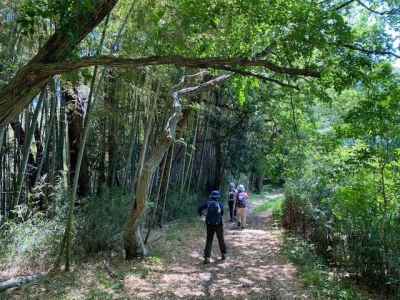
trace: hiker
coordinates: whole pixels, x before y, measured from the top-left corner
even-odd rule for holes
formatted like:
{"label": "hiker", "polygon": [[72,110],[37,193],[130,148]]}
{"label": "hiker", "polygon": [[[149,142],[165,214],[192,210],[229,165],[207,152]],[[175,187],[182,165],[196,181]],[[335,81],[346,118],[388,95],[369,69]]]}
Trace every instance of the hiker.
{"label": "hiker", "polygon": [[236,188],[235,183],[231,182],[229,186],[228,201],[230,217],[230,222],[234,222],[234,217],[236,217],[235,208],[235,201],[237,192]]}
{"label": "hiker", "polygon": [[221,195],[219,191],[216,190],[211,193],[210,197],[207,202],[199,207],[198,210],[199,215],[202,216],[203,212],[206,211],[206,220],[207,233],[206,244],[204,252],[204,264],[208,264],[210,261],[211,252],[214,233],[216,233],[221,253],[221,260],[225,259],[226,252],[226,248],[224,240],[223,225],[223,212],[224,206],[220,201]]}
{"label": "hiker", "polygon": [[238,189],[236,197],[236,206],[238,218],[238,226],[242,229],[244,229],[246,225],[247,210],[246,209],[248,205],[248,194],[246,193],[244,185],[240,184],[239,186],[238,184]]}

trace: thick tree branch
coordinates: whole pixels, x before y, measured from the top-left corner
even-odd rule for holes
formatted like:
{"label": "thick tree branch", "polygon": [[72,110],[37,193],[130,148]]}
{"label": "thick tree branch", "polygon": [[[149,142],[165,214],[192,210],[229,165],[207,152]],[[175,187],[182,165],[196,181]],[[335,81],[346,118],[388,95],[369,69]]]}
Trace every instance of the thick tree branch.
{"label": "thick tree branch", "polygon": [[91,31],[109,14],[119,0],[101,0],[92,2],[96,3],[91,11],[83,10],[77,11],[76,15],[68,20],[63,27],[59,28],[40,50],[37,54],[30,62],[36,63],[55,62],[64,59]]}
{"label": "thick tree branch", "polygon": [[297,76],[320,77],[320,71],[312,68],[293,68],[280,66],[264,59],[250,59],[237,57],[235,58],[221,58],[217,57],[205,58],[191,58],[180,56],[156,56],[140,58],[128,58],[109,56],[102,56],[98,57],[87,57],[74,61],[68,61],[56,63],[34,65],[32,71],[32,75],[41,73],[45,76],[53,75],[75,70],[81,68],[93,66],[105,65],[117,67],[137,67],[163,65],[171,65],[194,68],[209,68],[224,69],[228,66],[243,66],[241,67],[255,66],[264,67],[269,70],[276,73]]}
{"label": "thick tree branch", "polygon": [[3,125],[11,121],[27,106],[46,84],[51,76],[47,76],[41,72],[35,73],[34,66],[65,60],[69,54],[104,18],[108,14],[109,14],[119,0],[97,0],[93,2],[93,9],[90,11],[84,10],[76,12],[73,17],[66,20],[63,26],[56,30],[56,31],[34,57],[23,67],[18,72],[0,92],[0,125]]}
{"label": "thick tree branch", "polygon": [[312,68],[295,68],[280,66],[268,60],[259,58],[250,59],[246,58],[190,58],[179,56],[156,56],[140,58],[125,58],[110,56],[102,56],[98,57],[87,57],[75,61],[53,62],[39,62],[33,61],[21,69],[5,88],[0,93],[0,125],[5,124],[11,121],[31,102],[33,98],[53,75],[64,73],[86,67],[104,65],[119,67],[138,67],[162,65],[172,65],[193,68],[207,68],[226,69],[226,67],[245,67],[254,66],[263,67],[272,72],[294,76],[320,77],[320,71]]}

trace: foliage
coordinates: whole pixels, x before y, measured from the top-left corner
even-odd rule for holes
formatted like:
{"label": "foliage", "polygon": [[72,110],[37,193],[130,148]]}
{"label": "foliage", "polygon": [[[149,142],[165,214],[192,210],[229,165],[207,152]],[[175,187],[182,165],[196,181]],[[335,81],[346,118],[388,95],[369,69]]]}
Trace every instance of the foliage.
{"label": "foliage", "polygon": [[311,292],[316,299],[338,299],[345,300],[368,299],[368,298],[355,289],[350,281],[345,278],[341,278],[336,274],[330,271],[323,259],[316,254],[313,245],[304,241],[288,235],[289,236],[285,236],[283,252],[291,262],[295,264],[299,269],[301,277],[305,285]]}
{"label": "foliage", "polygon": [[[108,11],[107,24],[93,29],[79,26],[98,15],[94,8],[102,2],[95,0],[5,0],[0,3],[0,75],[0,86],[10,86],[16,73],[29,92],[33,80],[42,84],[43,78],[35,79],[35,71],[20,68],[37,53],[55,53],[52,63],[60,63],[58,56],[68,64],[74,59],[101,54],[131,57],[182,55],[187,58],[258,58],[268,62],[269,67],[239,67],[231,64],[182,83],[182,87],[196,85],[216,76],[236,72],[225,84],[183,102],[183,111],[193,110],[178,136],[187,146],[177,145],[166,166],[167,178],[159,166],[152,180],[142,224],[156,226],[163,214],[165,222],[194,217],[199,198],[208,189],[223,185],[231,178],[261,183],[285,184],[286,201],[276,200],[260,207],[258,211],[273,210],[274,216],[282,216],[282,224],[314,242],[316,251],[338,267],[360,277],[395,290],[399,285],[400,271],[399,176],[400,78],[391,68],[393,54],[397,53],[395,37],[399,29],[399,0],[320,1],[278,0],[274,1],[224,0],[194,0],[136,1],[120,0],[112,12]],[[76,205],[77,239],[74,246],[86,254],[120,248],[121,233],[130,208],[140,172],[141,153],[145,159],[157,148],[158,136],[163,130],[171,112],[171,92],[182,77],[199,71],[173,66],[144,66],[136,69],[100,68],[91,85],[94,108],[89,124],[91,132],[84,158],[89,197],[80,199]],[[53,250],[65,214],[62,203],[54,204],[50,198],[64,192],[51,189],[54,174],[67,168],[68,160],[74,161],[85,115],[85,100],[79,101],[80,109],[73,110],[65,123],[63,102],[59,91],[70,81],[72,91],[82,84],[89,85],[92,80],[92,69],[85,69],[63,74],[63,81],[45,87],[49,94],[42,109],[38,128],[29,128],[32,105],[16,121],[25,132],[35,132],[35,145],[26,145],[22,134],[11,126],[0,139],[1,186],[0,197],[1,214],[6,216],[17,174],[32,178],[41,157],[45,157],[41,176],[47,174],[43,181],[26,187],[26,206],[19,206],[20,217],[3,225],[8,257],[32,257],[44,248]],[[46,40],[56,31],[53,47],[63,47],[75,39],[85,38],[76,49],[65,49],[65,55],[59,55],[57,49],[45,49]],[[30,150],[30,171],[25,175],[20,169],[20,154]],[[292,75],[292,69],[321,71],[321,78]],[[315,277],[327,278],[325,273],[311,272],[309,280],[321,285]],[[166,205],[156,205],[155,192],[161,201],[167,195]],[[49,141],[47,150],[41,153],[45,140]],[[92,297],[107,297],[93,291]],[[171,239],[181,239],[177,232]]]}
{"label": "foliage", "polygon": [[282,197],[278,197],[276,198],[271,200],[264,203],[265,204],[260,205],[255,208],[254,212],[258,213],[263,212],[270,211],[274,212],[278,212],[281,208],[284,198]]}
{"label": "foliage", "polygon": [[[397,81],[399,77],[385,70],[384,80],[380,75],[361,92],[357,91],[358,96],[354,98],[353,107],[342,110],[342,114],[330,125],[331,129],[321,134],[314,133],[314,143],[302,148],[307,157],[302,163],[302,173],[293,172],[286,184],[286,200],[283,206],[283,224],[288,228],[302,234],[304,238],[311,240],[314,244],[317,252],[327,258],[341,269],[346,270],[352,275],[369,281],[371,286],[383,285],[393,292],[398,290],[400,270],[398,244],[400,231],[399,214],[400,200],[398,190],[399,175],[398,170],[399,161],[396,125],[398,116],[397,99],[399,95]],[[341,143],[327,143],[333,137]],[[382,74],[378,67],[376,74]]]}
{"label": "foliage", "polygon": [[92,196],[85,200],[84,208],[80,210],[77,216],[77,230],[76,245],[79,250],[83,250],[85,254],[95,253],[108,250],[120,250],[122,246],[122,239],[121,235],[127,216],[127,212],[130,208],[131,197],[122,189],[115,188],[111,189],[104,189],[101,194]]}
{"label": "foliage", "polygon": [[197,213],[197,207],[199,204],[199,195],[192,193],[186,194],[186,193],[181,196],[179,192],[172,190],[167,200],[167,204],[165,214],[165,220],[168,221],[180,219],[183,220],[188,220],[193,218]]}
{"label": "foliage", "polygon": [[64,225],[66,213],[65,199],[61,190],[61,182],[59,182],[55,188],[56,192],[56,196],[48,209],[49,214],[42,211],[32,211],[27,205],[20,205],[16,207],[14,213],[17,217],[9,220],[1,226],[0,237],[2,241],[0,244],[0,259],[6,266],[19,269],[32,268],[41,268],[50,266],[55,260],[58,250],[58,244],[61,239],[64,229]]}
{"label": "foliage", "polygon": [[90,0],[23,0],[21,4],[21,9],[18,21],[21,26],[23,32],[32,35],[37,31],[41,21],[51,21],[58,27],[64,28],[72,33],[74,28],[79,25],[71,23],[70,19],[77,13],[85,13],[88,15],[93,12],[94,6],[96,1]]}

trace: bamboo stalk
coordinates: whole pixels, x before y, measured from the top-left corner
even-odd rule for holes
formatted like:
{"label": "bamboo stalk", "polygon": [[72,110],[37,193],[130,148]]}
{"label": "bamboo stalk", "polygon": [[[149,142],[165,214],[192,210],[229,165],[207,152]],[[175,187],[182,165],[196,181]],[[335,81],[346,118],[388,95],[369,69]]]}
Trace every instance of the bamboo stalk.
{"label": "bamboo stalk", "polygon": [[43,90],[40,96],[37,104],[35,108],[33,117],[28,130],[26,142],[25,143],[23,157],[20,169],[20,172],[17,181],[17,191],[16,198],[12,201],[11,208],[12,209],[14,208],[15,204],[19,204],[21,194],[24,182],[25,174],[28,162],[28,158],[30,153],[30,149],[32,142],[35,128],[39,114],[45,95],[45,90]]}

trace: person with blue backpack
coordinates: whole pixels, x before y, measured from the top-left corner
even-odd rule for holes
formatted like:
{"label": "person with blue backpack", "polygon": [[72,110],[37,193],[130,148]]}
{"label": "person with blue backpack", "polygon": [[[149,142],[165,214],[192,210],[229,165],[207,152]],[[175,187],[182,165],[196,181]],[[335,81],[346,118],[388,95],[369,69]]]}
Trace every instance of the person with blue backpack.
{"label": "person with blue backpack", "polygon": [[206,244],[204,252],[204,264],[209,264],[210,260],[212,245],[214,234],[216,234],[219,243],[219,247],[221,252],[221,260],[224,260],[226,255],[226,247],[224,239],[223,220],[223,216],[224,206],[220,201],[221,195],[219,191],[215,190],[211,194],[207,202],[202,205],[198,209],[198,213],[201,217],[204,211],[206,216],[205,220],[207,229],[207,233]]}

